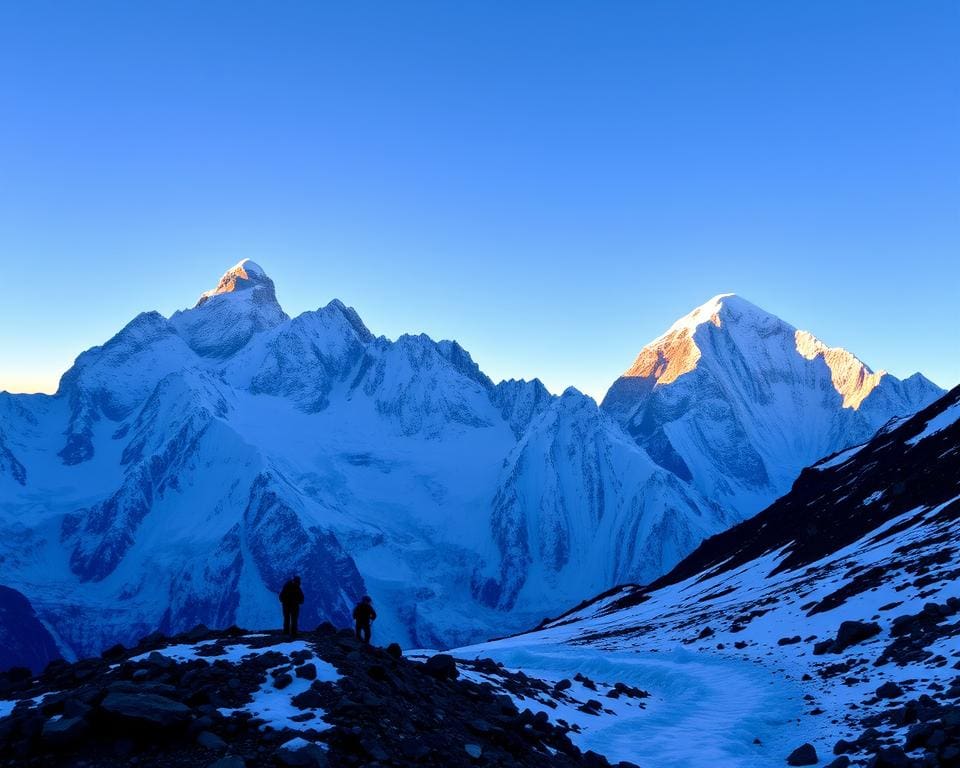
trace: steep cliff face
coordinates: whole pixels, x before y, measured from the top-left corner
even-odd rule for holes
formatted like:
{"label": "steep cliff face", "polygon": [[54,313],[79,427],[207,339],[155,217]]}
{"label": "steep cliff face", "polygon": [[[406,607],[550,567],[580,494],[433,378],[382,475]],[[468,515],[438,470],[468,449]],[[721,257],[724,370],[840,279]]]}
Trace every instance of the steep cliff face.
{"label": "steep cliff face", "polygon": [[492,574],[478,577],[476,589],[483,601],[508,610],[516,605],[532,608],[546,595],[559,589],[567,594],[594,585],[649,581],[693,549],[703,538],[727,527],[731,522],[726,512],[650,460],[591,399],[570,388],[534,421],[507,460],[493,505],[494,538],[500,553],[499,565]]}
{"label": "steep cliff face", "polygon": [[939,397],[943,391],[918,374],[903,382],[882,371],[876,373],[845,349],[831,348],[807,332],[799,330],[735,295],[719,295],[674,324],[664,335],[645,346],[634,363],[610,388],[602,405],[661,466],[688,481],[707,496],[745,518],[787,491],[801,469],[823,456],[868,438],[891,418],[908,415]]}
{"label": "steep cliff face", "polygon": [[18,591],[0,585],[0,670],[5,670],[13,666],[27,667],[35,673],[42,671],[50,661],[60,658],[59,650],[50,633],[39,620],[28,599]]}

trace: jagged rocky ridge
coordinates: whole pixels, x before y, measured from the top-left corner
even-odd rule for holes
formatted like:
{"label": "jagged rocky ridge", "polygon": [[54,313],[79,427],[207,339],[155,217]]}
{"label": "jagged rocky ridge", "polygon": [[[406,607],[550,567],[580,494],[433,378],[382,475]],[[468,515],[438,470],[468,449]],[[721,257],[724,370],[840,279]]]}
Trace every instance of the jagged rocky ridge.
{"label": "jagged rocky ridge", "polygon": [[[492,383],[459,345],[422,336],[375,337],[341,301],[290,319],[277,302],[274,284],[261,268],[247,260],[228,271],[195,307],[165,318],[156,312],[141,314],[104,345],[84,352],[63,378],[56,396],[0,394],[0,581],[25,594],[62,652],[70,657],[92,654],[116,641],[129,642],[157,628],[176,633],[196,624],[266,626],[275,621],[277,589],[290,572],[301,572],[308,589],[304,622],[345,621],[352,601],[368,591],[382,608],[382,628],[407,645],[447,647],[527,625],[611,584],[656,579],[706,537],[742,518],[743,510],[715,487],[671,464],[655,436],[646,440],[606,398],[604,408],[572,389],[555,398],[537,381]],[[836,419],[828,437],[816,442],[817,458],[860,437],[832,380],[820,375],[784,378],[797,398],[820,397]],[[863,398],[859,388],[856,414],[872,413],[870,424],[912,411],[931,392],[922,382],[905,394],[886,377]],[[742,378],[740,389],[724,391],[727,400],[760,401],[733,345],[726,383]],[[762,347],[767,322],[737,325],[720,308],[709,333],[752,334]],[[740,403],[735,429],[742,432],[756,410]],[[730,443],[730,476],[735,476],[742,445]],[[745,430],[750,445],[770,442],[762,429]],[[752,499],[776,494],[770,485],[751,489]],[[719,353],[710,358],[713,377],[723,362]],[[829,371],[821,355],[810,370]],[[697,366],[669,386],[699,375]]]}
{"label": "jagged rocky ridge", "polygon": [[[526,700],[550,700],[560,710],[602,710],[603,706],[589,697],[579,700],[570,680],[558,688],[522,674],[514,674],[489,661],[456,662],[444,654],[419,661],[405,659],[397,646],[382,649],[360,644],[349,629],[338,632],[328,624],[296,641],[235,628],[215,633],[201,627],[173,639],[154,634],[129,650],[117,645],[98,657],[75,663],[52,662],[38,678],[19,668],[0,675],[0,766],[129,766],[214,766],[228,768],[263,766],[511,766],[579,766],[605,768],[611,764],[602,756],[578,748],[570,739],[577,726],[557,725],[523,705]],[[622,685],[616,695],[641,706],[644,692]]]}
{"label": "jagged rocky ridge", "polygon": [[[570,666],[597,653],[611,662],[628,651],[634,664],[664,664],[678,653],[683,665],[690,665],[689,651],[727,672],[762,669],[764,674],[740,695],[762,699],[764,690],[778,691],[765,718],[783,717],[761,741],[748,731],[731,748],[760,760],[783,762],[796,746],[790,765],[951,766],[960,764],[960,386],[914,416],[890,425],[869,441],[825,459],[802,473],[792,491],[755,517],[707,540],[668,574],[647,587],[619,586],[541,626],[540,631],[458,652],[520,658],[536,666],[539,648],[549,648],[554,657],[568,652]],[[721,734],[706,729],[691,755],[737,731],[736,727]],[[643,763],[644,743],[639,736],[632,754]],[[661,691],[649,688],[654,705],[663,706]],[[703,723],[721,713],[704,713]]]}

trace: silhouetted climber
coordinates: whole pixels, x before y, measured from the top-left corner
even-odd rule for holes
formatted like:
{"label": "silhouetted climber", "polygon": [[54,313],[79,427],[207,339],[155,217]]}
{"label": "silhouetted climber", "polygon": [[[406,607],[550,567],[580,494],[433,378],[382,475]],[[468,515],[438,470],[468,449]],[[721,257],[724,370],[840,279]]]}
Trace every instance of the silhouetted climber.
{"label": "silhouetted climber", "polygon": [[368,596],[364,596],[359,604],[357,604],[353,612],[353,617],[355,621],[355,627],[356,637],[365,643],[369,644],[371,636],[371,622],[376,619],[377,615],[372,605],[372,599]]}
{"label": "silhouetted climber", "polygon": [[286,582],[278,595],[283,608],[284,633],[292,637],[296,637],[298,630],[298,621],[300,606],[304,601],[304,595],[300,586],[301,581],[299,576],[295,576]]}

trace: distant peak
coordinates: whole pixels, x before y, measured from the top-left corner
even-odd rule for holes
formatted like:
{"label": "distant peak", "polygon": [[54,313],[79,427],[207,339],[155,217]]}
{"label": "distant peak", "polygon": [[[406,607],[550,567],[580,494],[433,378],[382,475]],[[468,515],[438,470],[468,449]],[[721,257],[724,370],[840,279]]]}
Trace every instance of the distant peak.
{"label": "distant peak", "polygon": [[201,305],[212,297],[217,295],[245,290],[261,285],[266,286],[272,295],[274,288],[273,283],[259,264],[249,259],[243,259],[225,272],[219,281],[217,287],[201,294],[197,306]]}

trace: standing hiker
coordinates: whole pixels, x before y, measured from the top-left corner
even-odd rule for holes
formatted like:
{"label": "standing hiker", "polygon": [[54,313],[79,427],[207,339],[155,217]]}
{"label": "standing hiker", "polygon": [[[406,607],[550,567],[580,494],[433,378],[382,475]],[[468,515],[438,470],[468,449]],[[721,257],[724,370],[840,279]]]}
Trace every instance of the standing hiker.
{"label": "standing hiker", "polygon": [[283,633],[293,638],[297,636],[299,611],[304,601],[304,595],[300,585],[301,581],[300,576],[296,575],[285,583],[279,594],[279,598],[283,611]]}
{"label": "standing hiker", "polygon": [[355,621],[355,627],[356,637],[366,644],[369,644],[371,636],[371,622],[376,619],[377,615],[372,605],[372,599],[368,596],[364,596],[359,604],[357,604],[353,612],[353,617]]}

